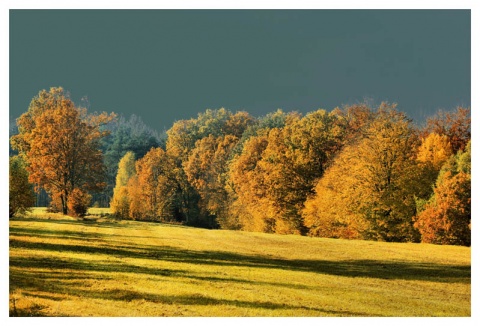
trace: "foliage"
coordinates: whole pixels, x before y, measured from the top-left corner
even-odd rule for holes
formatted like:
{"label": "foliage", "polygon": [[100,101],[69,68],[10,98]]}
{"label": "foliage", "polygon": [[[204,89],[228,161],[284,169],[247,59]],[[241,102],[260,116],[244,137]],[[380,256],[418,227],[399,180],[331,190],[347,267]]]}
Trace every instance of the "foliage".
{"label": "foliage", "polygon": [[22,214],[29,210],[34,205],[35,199],[33,189],[33,185],[28,182],[28,173],[26,169],[26,163],[22,156],[15,155],[9,158],[9,216],[10,218],[19,213]]}
{"label": "foliage", "polygon": [[69,213],[68,206],[69,198],[73,191],[77,188],[83,192],[100,190],[106,185],[103,181],[105,174],[102,154],[99,148],[99,140],[108,133],[100,130],[100,126],[106,123],[114,118],[114,114],[110,115],[104,113],[97,115],[87,115],[86,109],[76,107],[64,92],[62,88],[51,88],[50,92],[42,91],[32,100],[28,111],[21,116],[17,121],[19,128],[19,134],[12,137],[12,146],[25,155],[28,163],[29,181],[35,184],[37,190],[42,186],[51,196],[60,200],[63,214]]}
{"label": "foliage", "polygon": [[135,154],[132,152],[127,152],[124,156],[120,161],[118,165],[118,172],[116,178],[116,182],[111,203],[110,204],[113,214],[120,217],[129,217],[129,209],[130,203],[128,194],[128,190],[127,186],[130,179],[132,177],[136,174],[135,165]]}
{"label": "foliage", "polygon": [[107,186],[98,199],[103,205],[107,205],[113,195],[113,189],[115,186],[115,181],[118,170],[118,165],[121,158],[125,156],[127,152],[133,152],[137,160],[141,158],[152,148],[160,147],[165,148],[165,139],[166,135],[162,135],[157,132],[146,125],[140,117],[133,114],[127,119],[123,116],[120,116],[103,127],[104,130],[108,130],[111,134],[101,139],[101,145],[104,156],[104,163],[106,168],[107,178]]}
{"label": "foliage", "polygon": [[144,157],[135,163],[136,177],[131,178],[128,184],[127,189],[128,195],[130,199],[130,217],[137,219],[170,221],[173,220],[188,222],[192,216],[190,199],[186,191],[182,191],[187,187],[179,177],[179,173],[174,160],[162,148],[154,148],[147,153]]}
{"label": "foliage", "polygon": [[68,198],[67,204],[70,215],[75,216],[81,217],[85,216],[87,212],[91,202],[91,195],[85,192],[78,188],[74,188],[70,194]]}
{"label": "foliage", "polygon": [[187,160],[190,152],[194,148],[197,141],[210,135],[216,137],[230,135],[239,138],[249,126],[253,124],[254,120],[247,112],[241,111],[234,114],[226,109],[222,108],[217,110],[208,109],[203,113],[199,113],[197,118],[188,120],[182,120],[175,122],[171,129],[167,130],[167,137],[166,150],[173,156],[183,162]]}
{"label": "foliage", "polygon": [[188,160],[184,163],[183,167],[188,181],[197,191],[201,199],[199,203],[200,215],[208,217],[210,216],[222,225],[226,225],[230,222],[227,222],[229,213],[228,208],[229,200],[226,185],[227,164],[231,152],[238,140],[236,136],[230,135],[215,137],[212,135],[197,141],[195,148],[192,150]]}
{"label": "foliage", "polygon": [[422,236],[422,242],[442,244],[467,245],[471,245],[471,142],[468,142],[464,152],[460,151],[443,165],[437,180],[433,195],[426,204],[424,210],[417,216],[415,225],[419,230]]}
{"label": "foliage", "polygon": [[307,200],[306,208],[303,212],[307,225],[311,227],[313,234],[339,236],[346,232],[349,237],[357,237],[361,234],[363,238],[380,239],[386,241],[416,241],[418,236],[413,227],[412,219],[416,211],[415,196],[424,196],[427,185],[423,182],[422,170],[414,161],[414,151],[417,137],[409,121],[404,114],[389,107],[380,107],[374,120],[366,129],[364,138],[346,148],[337,158],[317,186],[315,195]]}
{"label": "foliage", "polygon": [[456,111],[450,112],[440,111],[435,115],[427,119],[427,123],[423,131],[424,136],[433,133],[447,136],[452,148],[453,153],[456,153],[460,150],[464,150],[471,137],[471,125],[470,108],[457,107]]}
{"label": "foliage", "polygon": [[436,133],[430,133],[426,138],[422,139],[422,142],[418,150],[417,159],[420,162],[432,165],[433,168],[437,171],[439,171],[443,164],[449,159],[452,154],[452,147],[446,135],[440,135]]}
{"label": "foliage", "polygon": [[333,238],[356,239],[362,239],[364,234],[369,226],[369,222],[356,212],[355,208],[359,206],[358,198],[359,194],[357,175],[351,171],[355,168],[350,160],[356,157],[355,146],[347,146],[338,156],[319,181],[315,188],[315,193],[306,200],[305,207],[302,211],[305,225],[309,228],[308,234],[313,236]]}
{"label": "foliage", "polygon": [[[244,222],[245,230],[251,227],[269,232],[284,233],[304,233],[305,231],[300,213],[307,196],[313,192],[314,182],[323,175],[323,171],[333,156],[342,146],[345,129],[335,114],[329,114],[322,109],[309,114],[302,118],[298,115],[292,115],[283,128],[274,128],[269,130],[266,136],[251,137],[249,141],[245,143],[243,153],[237,157],[238,163],[232,163],[231,178],[235,188],[243,189],[237,193],[239,203],[235,207],[246,206],[243,210],[251,211],[249,216],[256,221]],[[254,161],[243,157],[253,155]],[[252,177],[242,177],[248,173]],[[250,149],[255,152],[249,154]]]}
{"label": "foliage", "polygon": [[427,120],[426,127],[417,129],[404,113],[397,111],[394,104],[382,103],[377,109],[361,103],[334,109],[330,112],[320,109],[305,115],[278,110],[256,119],[244,111],[234,113],[223,108],[205,111],[190,119],[177,121],[163,136],[147,126],[134,114],[128,119],[105,114],[87,115],[86,109],[76,107],[62,88],[53,88],[33,98],[29,110],[17,120],[18,130],[10,129],[12,149],[25,157],[29,181],[35,184],[36,190],[45,189],[51,198],[50,210],[82,217],[90,200],[98,206],[110,204],[114,214],[123,218],[182,223],[197,226],[285,234],[307,234],[314,236],[355,239],[373,239],[387,241],[419,241],[461,244],[469,244],[471,159],[470,148],[470,109],[459,108],[454,112],[440,112]]}

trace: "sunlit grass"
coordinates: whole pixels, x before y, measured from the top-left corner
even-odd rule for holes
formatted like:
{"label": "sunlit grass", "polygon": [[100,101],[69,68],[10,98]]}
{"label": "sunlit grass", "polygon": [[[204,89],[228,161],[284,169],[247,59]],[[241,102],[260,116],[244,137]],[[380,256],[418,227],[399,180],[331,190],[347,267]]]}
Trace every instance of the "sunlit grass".
{"label": "sunlit grass", "polygon": [[[89,220],[78,220],[67,217],[49,218],[40,211],[10,221],[10,315],[61,316],[467,316],[471,315],[470,300],[470,248],[419,244],[398,244],[361,241],[351,241],[191,228],[153,223],[114,220],[107,217]],[[98,217],[104,212],[94,212]]]}

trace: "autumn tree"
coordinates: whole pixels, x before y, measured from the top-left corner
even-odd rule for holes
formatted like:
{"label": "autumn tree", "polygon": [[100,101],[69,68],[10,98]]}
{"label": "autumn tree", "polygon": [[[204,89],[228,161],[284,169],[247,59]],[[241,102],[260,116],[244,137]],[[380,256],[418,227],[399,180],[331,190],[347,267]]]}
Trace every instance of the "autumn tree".
{"label": "autumn tree", "polygon": [[266,196],[266,189],[262,182],[263,172],[259,164],[262,158],[263,153],[268,144],[267,136],[254,136],[245,141],[241,154],[235,157],[230,164],[227,185],[227,190],[232,199],[230,207],[230,224],[247,231],[268,232],[274,232],[273,225],[275,220],[273,216],[263,209],[268,203]]}
{"label": "autumn tree", "polygon": [[440,135],[436,133],[430,133],[427,137],[423,138],[418,150],[417,159],[420,162],[431,165],[434,170],[439,171],[442,166],[450,157],[453,154],[452,147],[447,136],[445,135]]}
{"label": "autumn tree", "polygon": [[136,159],[140,159],[152,148],[160,147],[165,148],[165,141],[166,135],[159,133],[146,125],[139,116],[133,114],[128,118],[121,116],[102,127],[111,133],[101,140],[101,148],[104,155],[104,163],[106,168],[107,178],[107,187],[100,193],[93,196],[102,205],[108,204],[113,195],[113,190],[115,184],[119,161],[129,151],[134,153]]}
{"label": "autumn tree", "polygon": [[[238,138],[242,135],[244,131],[249,125],[253,124],[254,120],[248,113],[241,111],[234,114],[226,109],[222,108],[217,110],[213,110],[207,109],[204,113],[199,113],[197,117],[187,120],[182,120],[175,122],[173,126],[167,132],[166,152],[175,162],[176,179],[181,189],[183,206],[177,208],[177,210],[184,211],[184,215],[190,224],[205,224],[205,214],[210,214],[205,205],[206,201],[200,202],[201,198],[196,188],[188,179],[185,169],[193,152],[198,158],[202,155],[196,147],[198,141],[208,137],[212,137],[216,138],[230,136]],[[191,182],[195,179],[191,177]],[[207,223],[211,225],[215,223]]]}
{"label": "autumn tree", "polygon": [[130,178],[127,186],[127,190],[130,203],[129,210],[130,217],[137,219],[165,221],[181,221],[189,223],[197,217],[195,204],[199,198],[190,198],[194,193],[187,182],[182,170],[178,168],[174,159],[161,148],[153,148],[141,159],[135,162],[136,175]]}
{"label": "autumn tree", "polygon": [[[272,128],[263,136],[252,137],[245,143],[242,153],[236,157],[231,167],[231,179],[236,193],[237,201],[234,206],[240,208],[239,202],[243,202],[244,210],[250,210],[247,206],[252,205],[251,213],[247,215],[252,217],[255,221],[248,222],[242,217],[244,228],[262,229],[266,232],[287,233],[304,233],[304,227],[300,212],[307,195],[313,192],[314,183],[323,173],[328,162],[341,147],[345,130],[336,116],[328,113],[324,110],[319,110],[308,114],[304,117],[294,113],[287,116],[286,125],[282,128]],[[251,175],[251,179],[241,177],[246,174]]]}
{"label": "autumn tree", "polygon": [[231,151],[238,141],[236,136],[230,135],[215,137],[211,135],[203,138],[197,142],[188,159],[183,166],[189,182],[197,191],[201,198],[199,205],[200,213],[209,226],[214,226],[217,222],[221,225],[226,226],[228,218],[228,208],[229,200],[228,193],[226,189],[226,176],[228,167],[227,163],[230,157]]}
{"label": "autumn tree", "polygon": [[418,139],[409,119],[403,114],[386,105],[379,108],[376,118],[365,130],[365,137],[346,147],[335,160],[317,186],[315,196],[310,197],[303,212],[305,222],[311,229],[314,234],[334,236],[358,237],[391,241],[417,241],[418,236],[413,226],[412,218],[416,212],[415,196],[426,196],[429,185],[424,184],[421,171],[415,160],[415,151]]}
{"label": "autumn tree", "polygon": [[17,119],[19,134],[12,137],[12,146],[25,155],[28,165],[29,181],[35,184],[37,191],[41,186],[54,198],[58,198],[61,205],[61,211],[65,214],[69,213],[68,205],[71,194],[75,192],[77,197],[87,198],[87,192],[100,190],[105,186],[104,179],[105,174],[102,153],[99,148],[99,140],[107,134],[100,127],[114,118],[114,114],[108,115],[104,113],[97,115],[88,115],[85,108],[77,108],[62,88],[51,88],[49,92],[42,90],[32,101],[27,112]]}
{"label": "autumn tree", "polygon": [[457,153],[460,150],[464,150],[471,137],[471,125],[470,108],[457,107],[455,111],[450,112],[440,111],[436,114],[428,119],[425,127],[423,131],[423,136],[433,133],[446,136],[452,147],[453,153]]}
{"label": "autumn tree", "polygon": [[247,112],[241,111],[234,114],[226,109],[222,108],[217,110],[208,109],[204,112],[198,114],[197,118],[193,118],[188,120],[182,120],[175,122],[173,126],[167,131],[167,137],[166,148],[170,155],[177,158],[182,162],[187,161],[190,151],[194,148],[197,141],[210,135],[216,137],[230,135],[240,138],[246,129],[256,121]]}
{"label": "autumn tree", "polygon": [[136,174],[135,165],[135,154],[132,152],[127,152],[120,161],[118,165],[118,170],[116,178],[115,188],[114,188],[112,200],[110,204],[110,208],[115,215],[122,217],[129,217],[129,212],[130,202],[128,192],[128,183],[131,177],[132,177]]}
{"label": "autumn tree", "polygon": [[13,217],[16,213],[25,213],[28,209],[34,205],[35,199],[33,189],[33,185],[28,182],[28,173],[26,169],[26,164],[24,160],[21,156],[16,155],[9,158],[9,218]]}
{"label": "autumn tree", "polygon": [[422,238],[422,242],[441,244],[464,245],[470,246],[471,242],[471,142],[468,142],[464,151],[460,150],[456,155],[451,157],[443,166],[440,172],[434,189],[434,193],[426,205],[423,211],[419,213],[416,218],[415,225],[421,233]]}

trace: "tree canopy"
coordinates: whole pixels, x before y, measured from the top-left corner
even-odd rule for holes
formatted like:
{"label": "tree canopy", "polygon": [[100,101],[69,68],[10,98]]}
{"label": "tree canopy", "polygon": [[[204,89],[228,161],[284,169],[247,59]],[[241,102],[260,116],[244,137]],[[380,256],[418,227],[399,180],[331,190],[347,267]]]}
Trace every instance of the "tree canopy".
{"label": "tree canopy", "polygon": [[190,119],[177,121],[163,135],[146,126],[140,117],[133,115],[128,119],[110,114],[88,114],[85,108],[77,107],[62,88],[51,88],[48,92],[44,90],[33,98],[27,112],[17,119],[17,128],[10,128],[11,156],[19,152],[10,162],[10,214],[23,211],[32,205],[31,184],[38,190],[45,189],[51,198],[51,207],[72,215],[84,215],[92,197],[109,203],[114,214],[121,218],[185,224],[204,227],[339,238],[471,245],[471,122],[469,109],[459,108],[451,112],[440,112],[427,119],[425,126],[419,127],[393,104],[381,103],[377,108],[361,103],[330,110],[319,109],[303,115],[297,112],[276,111],[257,118],[244,111],[232,112],[224,108],[207,110]]}
{"label": "tree canopy", "polygon": [[87,115],[86,109],[76,107],[62,88],[51,88],[49,92],[43,90],[32,101],[27,112],[22,115],[17,121],[19,128],[19,134],[12,137],[12,144],[15,149],[25,155],[30,182],[35,184],[37,191],[41,186],[56,200],[65,215],[69,212],[68,205],[69,201],[75,198],[71,196],[75,190],[76,198],[85,196],[86,192],[101,190],[105,185],[105,171],[103,163],[103,155],[99,147],[99,140],[108,133],[101,130],[101,126],[114,118],[114,114]]}

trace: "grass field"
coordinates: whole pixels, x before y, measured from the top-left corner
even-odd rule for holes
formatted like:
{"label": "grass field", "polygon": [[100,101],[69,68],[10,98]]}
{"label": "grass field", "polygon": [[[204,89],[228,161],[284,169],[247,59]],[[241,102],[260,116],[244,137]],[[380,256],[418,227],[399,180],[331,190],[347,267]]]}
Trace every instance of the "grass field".
{"label": "grass field", "polygon": [[192,228],[181,226],[129,221],[117,221],[101,215],[103,210],[89,211],[95,215],[80,220],[37,210],[28,216],[10,220],[10,316],[298,316],[471,316],[471,291],[470,248],[462,247],[338,240]]}

